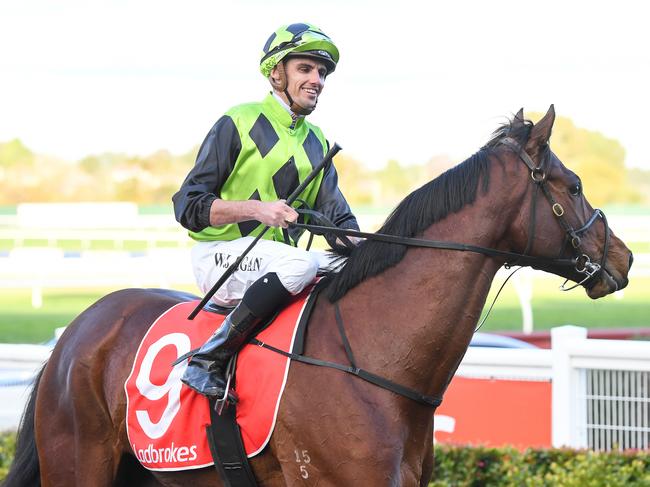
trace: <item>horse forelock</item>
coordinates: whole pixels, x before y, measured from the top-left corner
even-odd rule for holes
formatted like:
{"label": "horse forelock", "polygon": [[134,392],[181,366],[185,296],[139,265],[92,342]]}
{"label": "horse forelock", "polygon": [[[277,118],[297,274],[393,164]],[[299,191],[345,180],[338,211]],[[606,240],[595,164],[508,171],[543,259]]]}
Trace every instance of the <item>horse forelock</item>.
{"label": "horse forelock", "polygon": [[493,132],[489,140],[485,145],[485,147],[494,148],[500,144],[503,138],[507,137],[515,139],[523,148],[528,140],[533,126],[533,123],[529,120],[521,120],[514,118],[500,126]]}
{"label": "horse forelock", "polygon": [[[422,234],[427,228],[451,214],[459,211],[465,206],[474,202],[480,185],[483,193],[487,192],[489,184],[490,164],[490,157],[504,137],[513,137],[523,145],[528,138],[533,124],[529,121],[522,122],[513,119],[496,130],[486,145],[472,156],[411,193],[393,210],[377,233],[410,237],[415,237]],[[375,276],[399,263],[403,258],[407,250],[407,246],[366,240],[352,251],[347,261],[340,269],[331,273],[332,278],[326,292],[329,300],[333,302],[341,298],[351,289],[367,278]]]}

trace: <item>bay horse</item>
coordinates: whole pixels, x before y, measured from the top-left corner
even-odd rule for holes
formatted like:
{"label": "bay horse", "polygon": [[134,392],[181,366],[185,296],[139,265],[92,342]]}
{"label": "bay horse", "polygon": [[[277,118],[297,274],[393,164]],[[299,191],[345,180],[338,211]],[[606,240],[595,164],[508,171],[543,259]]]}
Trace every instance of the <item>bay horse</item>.
{"label": "bay horse", "polygon": [[[345,364],[347,359],[335,321],[333,302],[338,304],[358,365],[430,397],[441,398],[465,353],[497,270],[505,264],[523,263],[562,276],[581,285],[593,300],[625,287],[632,258],[630,250],[610,231],[603,213],[592,208],[583,194],[579,177],[564,166],[548,145],[556,113],[552,107],[536,125],[525,119],[521,109],[513,119],[496,130],[489,142],[473,156],[410,194],[389,217],[379,232],[395,236],[456,242],[493,252],[416,248],[401,244],[367,240],[354,250],[318,300],[310,320],[305,355]],[[64,333],[38,377],[21,422],[15,459],[4,485],[9,486],[214,486],[223,485],[214,468],[175,472],[147,471],[136,461],[125,432],[125,384],[139,343],[153,320],[176,303],[197,298],[173,291],[129,289],[107,295],[79,315]],[[322,485],[427,486],[433,470],[433,409],[337,370],[294,363],[291,367],[273,435],[265,450],[250,463],[260,486]],[[296,451],[306,462],[296,462]]]}

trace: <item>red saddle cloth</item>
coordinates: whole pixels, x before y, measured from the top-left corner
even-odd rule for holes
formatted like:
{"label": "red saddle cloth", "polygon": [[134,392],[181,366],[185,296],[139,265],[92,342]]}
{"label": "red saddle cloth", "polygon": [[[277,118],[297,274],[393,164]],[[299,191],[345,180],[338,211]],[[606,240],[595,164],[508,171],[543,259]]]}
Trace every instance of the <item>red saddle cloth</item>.
{"label": "red saddle cloth", "polygon": [[[143,466],[151,470],[183,470],[211,466],[213,462],[206,435],[206,425],[210,425],[209,401],[179,381],[187,365],[186,361],[173,367],[172,363],[183,354],[202,345],[226,317],[202,310],[191,322],[187,317],[196,305],[196,301],[175,305],[156,320],[145,335],[137,351],[132,370],[125,383],[127,403],[127,434],[134,453]],[[288,375],[290,360],[279,354],[255,345],[247,345],[239,352],[236,368],[236,390],[239,397],[237,408],[237,421],[248,458],[257,455],[268,443],[274,427],[280,400]],[[274,322],[257,336],[259,340],[282,350],[291,352],[297,329],[309,295],[305,291],[280,313]]]}

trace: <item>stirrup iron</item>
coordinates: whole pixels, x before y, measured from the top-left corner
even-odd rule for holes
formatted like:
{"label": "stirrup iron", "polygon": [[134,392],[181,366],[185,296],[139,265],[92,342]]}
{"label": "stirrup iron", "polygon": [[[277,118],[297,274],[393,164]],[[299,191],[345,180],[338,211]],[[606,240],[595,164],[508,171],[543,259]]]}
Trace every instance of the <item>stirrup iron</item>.
{"label": "stirrup iron", "polygon": [[217,415],[221,415],[225,407],[231,402],[235,403],[239,400],[235,394],[230,397],[230,388],[231,380],[235,372],[236,360],[238,354],[234,354],[229,360],[228,364],[225,371],[226,383],[223,396],[215,400],[215,405],[214,407]]}

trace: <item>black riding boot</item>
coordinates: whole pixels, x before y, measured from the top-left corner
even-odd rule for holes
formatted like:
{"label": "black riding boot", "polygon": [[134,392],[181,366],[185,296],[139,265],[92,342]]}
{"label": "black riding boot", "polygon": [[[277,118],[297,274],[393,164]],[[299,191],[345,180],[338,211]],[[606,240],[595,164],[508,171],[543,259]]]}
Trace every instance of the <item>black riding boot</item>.
{"label": "black riding boot", "polygon": [[191,358],[181,381],[199,393],[208,396],[223,397],[226,385],[225,370],[229,360],[241,347],[260,324],[266,322],[289,298],[290,294],[284,287],[275,273],[268,273],[253,283],[245,293],[241,301],[237,306],[225,319],[222,324],[208,340]]}

